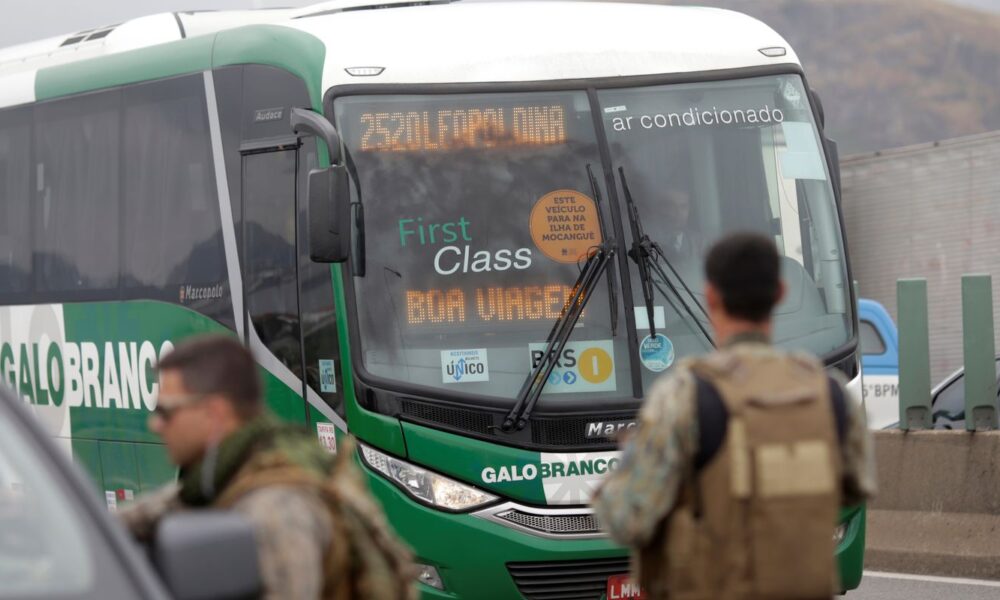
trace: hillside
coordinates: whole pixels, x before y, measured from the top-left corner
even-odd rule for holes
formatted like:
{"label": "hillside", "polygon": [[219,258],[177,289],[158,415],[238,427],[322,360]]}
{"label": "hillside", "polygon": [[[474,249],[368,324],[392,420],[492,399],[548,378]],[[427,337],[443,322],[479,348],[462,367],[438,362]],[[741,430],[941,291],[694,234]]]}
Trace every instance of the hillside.
{"label": "hillside", "polygon": [[699,2],[664,0],[668,3],[716,6],[740,11],[764,21],[785,37],[799,54],[811,84],[823,97],[830,136],[840,142],[842,155],[936,140],[1000,129],[1000,15],[984,12],[934,0],[703,0]]}

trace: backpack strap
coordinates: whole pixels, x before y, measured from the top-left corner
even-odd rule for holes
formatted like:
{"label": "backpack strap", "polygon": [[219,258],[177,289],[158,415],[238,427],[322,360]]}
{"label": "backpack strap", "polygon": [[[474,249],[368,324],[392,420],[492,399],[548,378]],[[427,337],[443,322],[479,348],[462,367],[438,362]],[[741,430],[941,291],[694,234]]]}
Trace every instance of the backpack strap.
{"label": "backpack strap", "polygon": [[717,388],[702,376],[694,374],[696,386],[696,405],[697,423],[699,435],[698,448],[695,459],[695,470],[699,471],[706,466],[721,448],[728,429],[728,411]]}
{"label": "backpack strap", "polygon": [[[371,496],[361,471],[353,461],[356,446],[351,437],[342,442],[331,474],[325,478],[313,472],[295,465],[276,452],[253,458],[217,499],[215,505],[220,508],[230,508],[244,496],[258,489],[278,485],[296,487],[314,492],[330,512],[333,541],[324,558],[324,583],[323,598],[331,600],[349,600],[353,598],[370,598],[376,600],[415,600],[416,589],[412,582],[416,580],[416,572],[409,549],[398,541],[376,502]],[[384,561],[385,569],[375,574],[367,570],[370,561]]]}
{"label": "backpack strap", "polygon": [[842,446],[846,440],[847,432],[847,421],[848,417],[847,413],[848,409],[843,388],[835,378],[828,375],[829,392],[834,416],[838,441]]}
{"label": "backpack strap", "polygon": [[[701,471],[715,456],[721,447],[727,433],[729,416],[728,411],[716,386],[699,374],[693,373],[696,385],[696,404],[699,439],[695,462],[695,472]],[[827,376],[832,409],[834,417],[838,441],[843,445],[847,435],[847,402],[842,385],[833,377]]]}

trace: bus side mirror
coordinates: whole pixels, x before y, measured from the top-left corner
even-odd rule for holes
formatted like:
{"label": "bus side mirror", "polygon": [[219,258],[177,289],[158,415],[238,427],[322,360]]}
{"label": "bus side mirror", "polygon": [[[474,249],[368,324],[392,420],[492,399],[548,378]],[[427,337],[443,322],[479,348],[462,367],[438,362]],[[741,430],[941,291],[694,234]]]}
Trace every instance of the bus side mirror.
{"label": "bus side mirror", "polygon": [[309,173],[307,194],[308,202],[309,236],[308,246],[311,259],[315,262],[326,263],[337,263],[346,261],[351,251],[351,204],[348,172],[343,163],[340,136],[332,124],[322,115],[307,109],[293,108],[289,119],[295,134],[316,136],[325,142],[329,153],[331,167],[313,170]]}
{"label": "bus side mirror", "polygon": [[824,140],[827,154],[832,181],[835,190],[839,197],[841,189],[841,182],[839,158],[839,150],[838,143],[824,136]]}
{"label": "bus side mirror", "polygon": [[309,173],[308,190],[309,251],[312,261],[322,263],[337,263],[346,261],[350,253],[351,245],[351,224],[350,181],[346,167],[342,165],[335,165],[327,168],[314,170]]}
{"label": "bus side mirror", "polygon": [[214,511],[190,511],[167,516],[158,524],[152,550],[153,563],[173,598],[180,600],[204,600],[220,598],[258,598],[263,587],[254,529],[250,522],[236,512]]}
{"label": "bus side mirror", "polygon": [[820,131],[825,129],[825,112],[822,100],[819,95],[815,90],[810,88],[810,94],[817,118]]}

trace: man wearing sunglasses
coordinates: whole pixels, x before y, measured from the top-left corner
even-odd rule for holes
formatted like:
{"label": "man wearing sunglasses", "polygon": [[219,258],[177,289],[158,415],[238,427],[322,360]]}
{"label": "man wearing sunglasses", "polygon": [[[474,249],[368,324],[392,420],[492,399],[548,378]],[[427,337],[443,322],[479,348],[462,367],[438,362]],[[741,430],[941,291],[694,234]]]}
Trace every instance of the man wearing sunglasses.
{"label": "man wearing sunglasses", "polygon": [[[149,419],[149,429],[162,438],[171,461],[179,467],[179,481],[140,499],[119,513],[136,538],[148,541],[161,517],[171,511],[202,508],[231,509],[243,514],[255,529],[266,599],[297,599],[352,596],[336,558],[357,542],[337,534],[345,530],[344,512],[331,505],[330,487],[336,478],[332,459],[304,429],[277,421],[266,412],[262,400],[262,388],[253,356],[236,339],[211,335],[183,343],[158,363],[160,388],[157,405]],[[352,502],[364,510],[379,510],[363,488],[353,495]],[[350,469],[338,463],[335,469]]]}

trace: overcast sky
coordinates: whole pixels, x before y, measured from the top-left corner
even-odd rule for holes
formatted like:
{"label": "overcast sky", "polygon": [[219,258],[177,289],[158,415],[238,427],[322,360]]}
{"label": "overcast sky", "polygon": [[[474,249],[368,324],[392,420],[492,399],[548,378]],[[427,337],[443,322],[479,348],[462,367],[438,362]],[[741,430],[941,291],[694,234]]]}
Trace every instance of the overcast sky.
{"label": "overcast sky", "polygon": [[[0,0],[0,48],[20,43],[116,23],[130,18],[162,12],[198,9],[231,9],[288,6],[299,6],[315,3],[319,0]],[[1000,0],[948,0],[955,3],[975,6],[989,10],[1000,11]],[[711,0],[705,0],[705,5],[712,5]]]}

